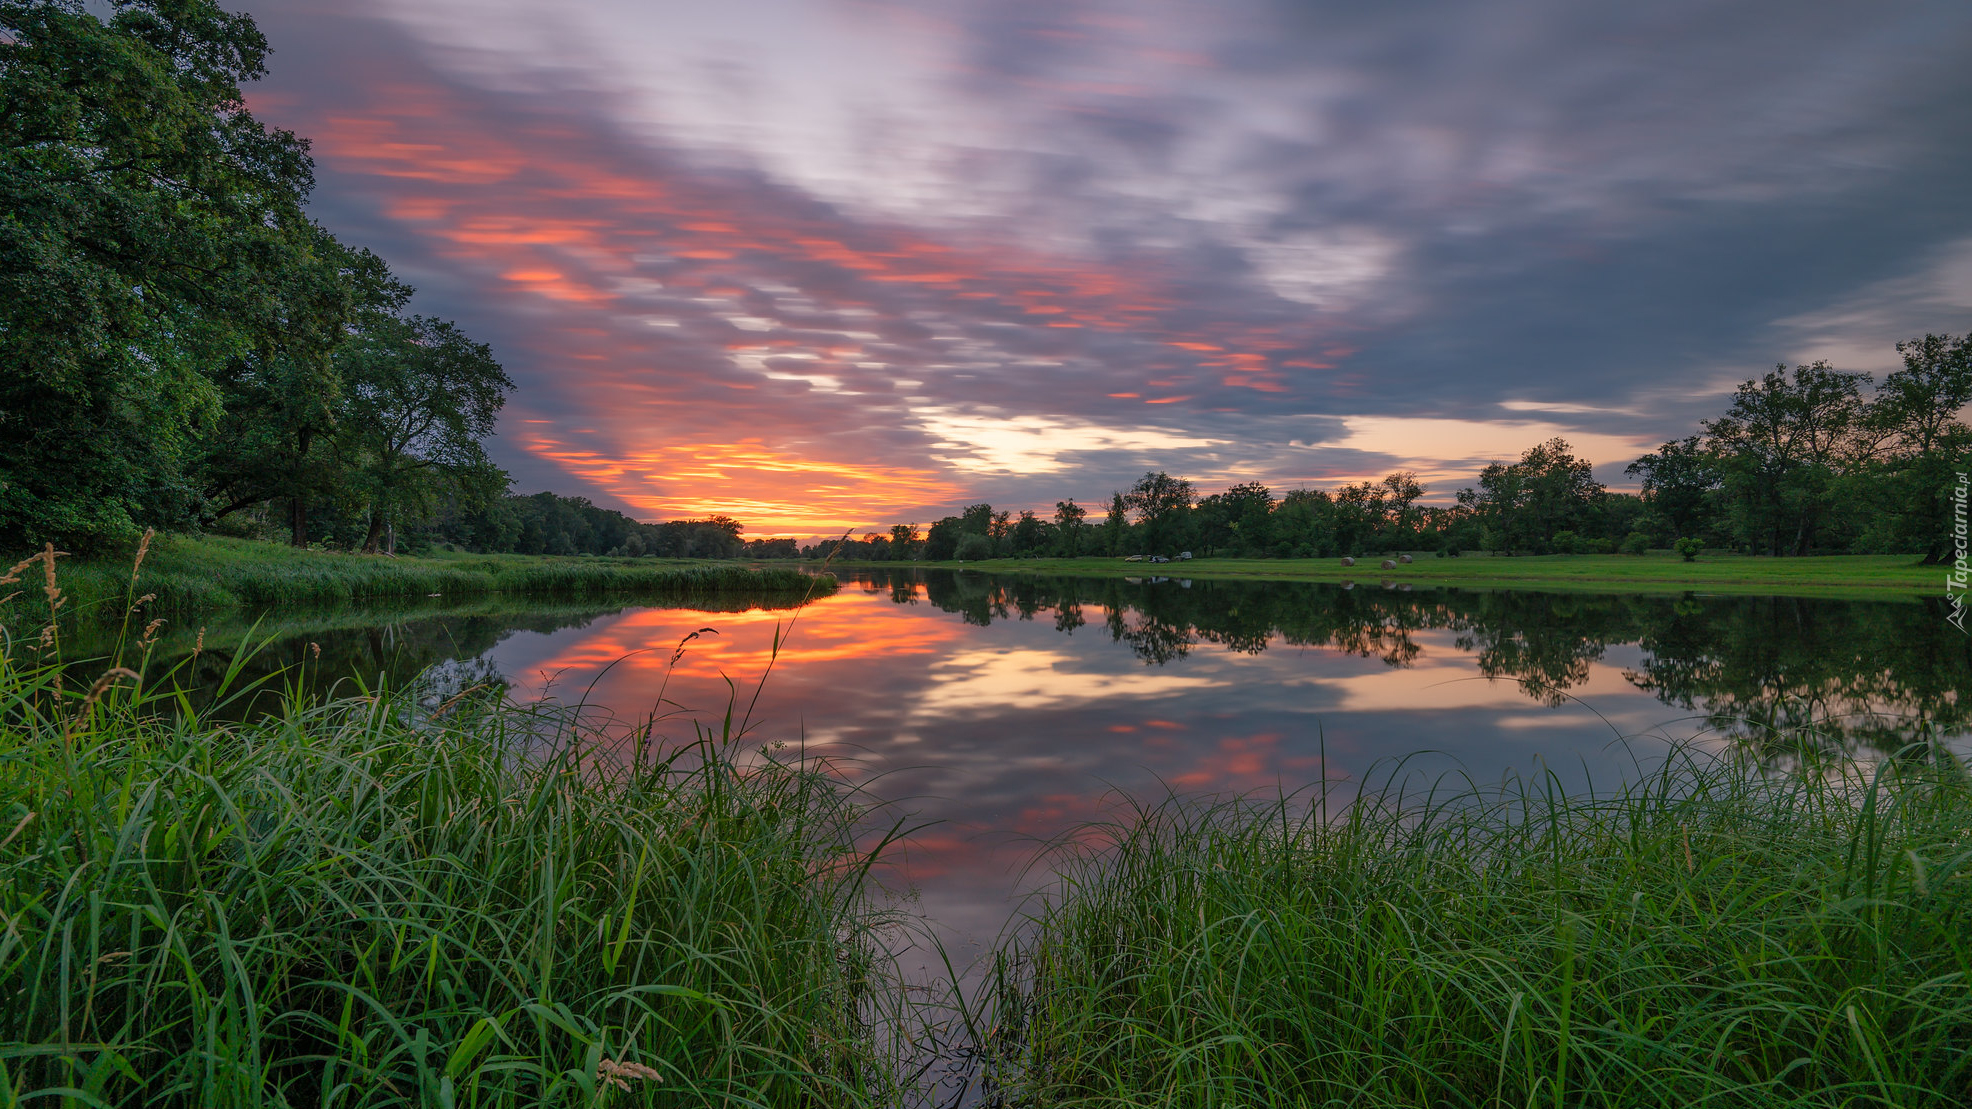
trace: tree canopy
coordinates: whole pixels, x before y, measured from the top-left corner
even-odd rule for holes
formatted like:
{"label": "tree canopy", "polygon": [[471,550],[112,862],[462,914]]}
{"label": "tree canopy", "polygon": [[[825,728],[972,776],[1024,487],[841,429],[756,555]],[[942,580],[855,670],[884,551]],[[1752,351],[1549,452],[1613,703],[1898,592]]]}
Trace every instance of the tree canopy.
{"label": "tree canopy", "polygon": [[306,140],[258,121],[245,108],[241,87],[265,74],[267,43],[250,18],[206,0],[117,0],[103,19],[73,0],[0,0],[0,472],[0,541],[17,545],[52,539],[78,548],[122,538],[145,526],[199,526],[278,502],[292,542],[309,541],[311,513],[365,517],[375,527],[430,507],[444,475],[483,496],[506,487],[479,447],[510,384],[487,348],[464,338],[451,323],[400,315],[411,293],[374,254],[340,243],[304,212],[314,181]]}

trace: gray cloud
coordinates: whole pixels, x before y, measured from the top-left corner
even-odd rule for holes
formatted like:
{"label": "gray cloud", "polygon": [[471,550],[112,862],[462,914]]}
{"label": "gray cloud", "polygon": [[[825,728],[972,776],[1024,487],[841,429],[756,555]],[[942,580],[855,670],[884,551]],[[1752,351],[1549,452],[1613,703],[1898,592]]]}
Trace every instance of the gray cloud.
{"label": "gray cloud", "polygon": [[[1492,4],[1116,3],[777,4],[733,53],[686,59],[655,93],[572,19],[525,59],[488,27],[523,13],[513,0],[472,23],[379,2],[366,16],[298,0],[258,13],[277,46],[270,117],[310,131],[345,115],[390,116],[392,82],[444,113],[435,133],[519,152],[530,165],[495,182],[420,181],[346,143],[325,143],[318,214],[344,237],[376,247],[422,288],[421,305],[463,319],[515,363],[532,416],[570,429],[594,420],[601,388],[648,407],[654,437],[757,431],[895,467],[930,467],[942,434],[926,412],[1063,428],[1157,426],[1216,446],[1067,453],[1075,473],[943,469],[960,494],[1026,504],[1101,493],[1155,460],[1207,479],[1311,480],[1439,456],[1341,445],[1348,418],[1529,419],[1501,401],[1548,404],[1539,418],[1585,434],[1650,441],[1681,433],[1718,404],[1730,379],[1813,348],[1859,359],[1914,331],[1972,327],[1950,268],[1972,233],[1972,153],[1960,140],[1972,122],[1972,8],[1953,3],[1674,3],[1614,9],[1539,0]],[[407,195],[491,213],[504,190],[508,209],[563,228],[588,219],[647,249],[530,246],[572,279],[617,290],[608,308],[522,298],[453,223],[404,216]],[[629,196],[567,196],[584,174],[641,181],[738,228],[730,259],[687,258],[683,217]],[[853,158],[830,160],[787,137],[840,117]],[[502,457],[541,484],[567,483],[569,472],[517,448]],[[593,0],[598,20],[648,29],[651,14]],[[866,39],[896,73],[830,58]],[[781,36],[797,15],[838,37],[806,44]],[[854,357],[814,356],[853,333]],[[735,102],[726,132],[705,121]],[[945,257],[961,278],[930,279]],[[901,99],[872,98],[891,79]]]}

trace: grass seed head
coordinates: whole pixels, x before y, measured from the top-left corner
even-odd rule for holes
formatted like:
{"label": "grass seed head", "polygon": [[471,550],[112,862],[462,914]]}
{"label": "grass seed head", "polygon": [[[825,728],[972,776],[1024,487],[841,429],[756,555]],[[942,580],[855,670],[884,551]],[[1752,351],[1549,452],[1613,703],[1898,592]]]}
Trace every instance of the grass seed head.
{"label": "grass seed head", "polygon": [[135,585],[150,544],[155,534],[155,529],[147,528],[142,536],[134,559],[131,577],[131,585]]}
{"label": "grass seed head", "polygon": [[625,1091],[630,1089],[630,1080],[643,1080],[661,1082],[663,1078],[661,1072],[649,1066],[632,1061],[617,1061],[605,1057],[598,1062],[597,1079],[603,1085]]}
{"label": "grass seed head", "polygon": [[52,609],[60,604],[60,591],[57,580],[56,559],[67,554],[65,552],[57,552],[51,543],[47,543],[41,556],[44,566],[44,592]]}

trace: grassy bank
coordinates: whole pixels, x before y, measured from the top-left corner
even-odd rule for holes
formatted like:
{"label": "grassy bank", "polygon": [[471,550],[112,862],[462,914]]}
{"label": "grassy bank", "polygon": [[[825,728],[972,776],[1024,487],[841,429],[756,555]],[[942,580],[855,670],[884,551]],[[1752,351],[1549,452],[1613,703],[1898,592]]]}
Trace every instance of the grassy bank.
{"label": "grassy bank", "polygon": [[[799,597],[833,592],[833,582],[792,568],[687,560],[450,554],[414,558],[303,550],[250,540],[161,536],[151,543],[135,585],[135,596],[154,595],[143,611],[181,623],[231,608],[307,605],[323,606],[387,600],[458,600],[495,594],[564,599],[616,595],[688,600],[737,593]],[[132,553],[124,552],[86,560],[60,559],[61,585],[68,597],[67,611],[79,619],[112,624],[121,623],[125,598],[131,594]]]}
{"label": "grassy bank", "polygon": [[828,773],[767,763],[741,769],[715,737],[657,756],[631,735],[575,725],[565,713],[459,700],[434,714],[388,695],[297,705],[243,726],[206,725],[160,692],[134,693],[135,676],[110,675],[94,689],[58,686],[55,669],[0,662],[0,1021],[0,1102],[128,1106],[859,1105],[885,1097],[888,1072],[868,1022],[888,1002],[863,881],[872,854],[858,845],[857,798]]}
{"label": "grassy bank", "polygon": [[1703,757],[1674,759],[1661,774],[1613,794],[1567,797],[1540,781],[1500,791],[1358,805],[1339,815],[1303,804],[1165,804],[1140,810],[1064,860],[1063,883],[1033,915],[1029,937],[1009,950],[998,1004],[1014,1106],[1962,1106],[1972,1098],[1972,792],[1958,766],[1889,768],[1876,780],[1810,774],[1775,778]]}
{"label": "grassy bank", "polygon": [[1652,592],[1696,591],[1749,594],[1886,596],[1943,593],[1945,569],[1916,565],[1916,556],[1834,556],[1785,559],[1710,553],[1689,564],[1672,553],[1635,556],[1615,555],[1419,557],[1415,562],[1383,571],[1380,557],[1360,558],[1354,567],[1343,567],[1338,559],[1241,559],[1203,558],[1157,565],[1124,562],[1115,558],[999,559],[972,562],[868,563],[871,567],[921,566],[1012,573],[1322,581],[1372,583],[1393,579],[1419,587],[1440,586]]}

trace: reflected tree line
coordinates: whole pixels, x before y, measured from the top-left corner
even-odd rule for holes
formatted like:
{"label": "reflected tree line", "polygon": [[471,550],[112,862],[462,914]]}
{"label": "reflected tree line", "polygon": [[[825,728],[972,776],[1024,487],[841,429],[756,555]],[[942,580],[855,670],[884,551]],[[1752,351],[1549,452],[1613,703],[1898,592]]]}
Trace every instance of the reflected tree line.
{"label": "reflected tree line", "polygon": [[901,603],[925,602],[980,627],[998,620],[1048,620],[1066,634],[1089,628],[1128,648],[1148,665],[1167,665],[1203,646],[1256,654],[1276,645],[1337,650],[1402,668],[1422,654],[1418,633],[1448,630],[1486,678],[1513,680],[1530,699],[1550,707],[1567,702],[1614,645],[1636,644],[1643,656],[1624,676],[1665,703],[1703,717],[1711,728],[1758,749],[1900,749],[1914,740],[1972,731],[1972,708],[1959,692],[1972,668],[1972,642],[1947,623],[1941,600],[1859,601],[1818,598],[1424,590],[1301,583],[1026,576],[999,578],[982,574],[901,570],[872,573],[864,585]]}
{"label": "reflected tree line", "polygon": [[[157,643],[146,670],[151,676],[172,673],[197,708],[231,720],[272,708],[290,691],[318,696],[381,688],[408,690],[433,707],[465,691],[504,695],[510,682],[484,655],[518,632],[550,633],[584,626],[633,606],[578,603],[559,605],[490,597],[479,604],[435,606],[352,606],[290,615],[277,621],[245,621],[170,632]],[[694,605],[690,611],[704,613],[793,608],[798,604],[782,595],[725,594]],[[75,670],[79,682],[91,681],[115,648],[112,639],[77,644]]]}

